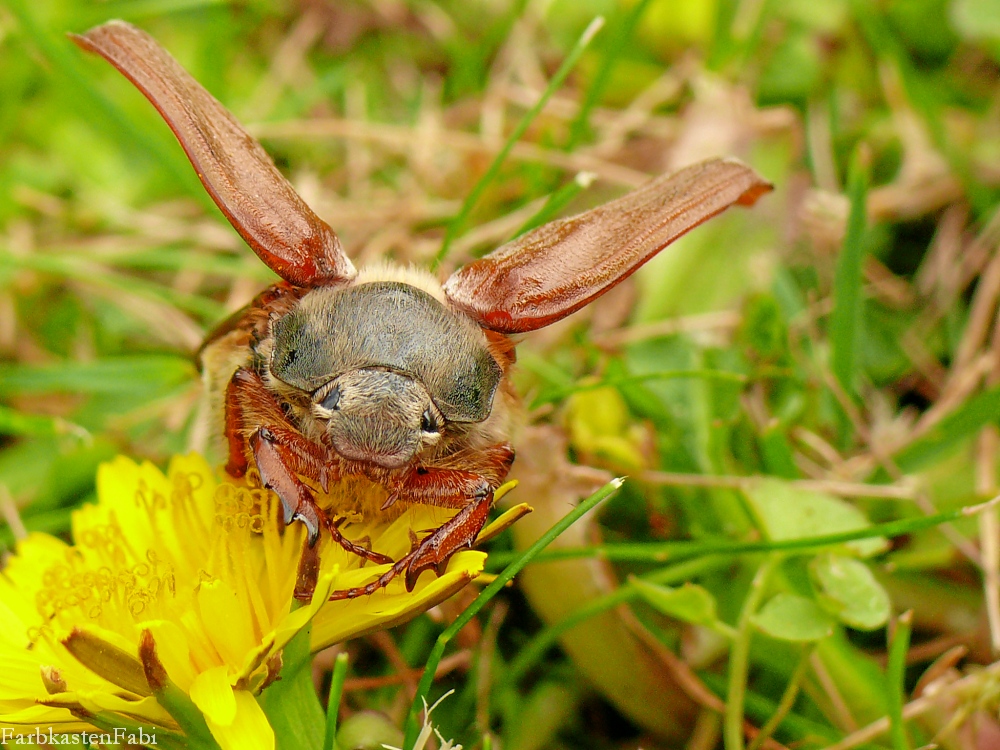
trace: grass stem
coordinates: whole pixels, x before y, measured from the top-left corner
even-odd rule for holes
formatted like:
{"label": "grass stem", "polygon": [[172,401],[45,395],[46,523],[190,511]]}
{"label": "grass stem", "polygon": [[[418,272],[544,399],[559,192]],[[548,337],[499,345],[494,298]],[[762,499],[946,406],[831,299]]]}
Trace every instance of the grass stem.
{"label": "grass stem", "polygon": [[459,212],[448,225],[442,245],[431,264],[432,271],[436,270],[447,256],[453,242],[463,228],[471,212],[487,188],[497,176],[501,167],[515,144],[524,134],[552,96],[560,87],[596,34],[604,24],[604,18],[599,16],[589,24],[563,63],[552,78],[536,104],[523,116],[506,141],[504,146],[494,159],[487,170],[468,194]]}

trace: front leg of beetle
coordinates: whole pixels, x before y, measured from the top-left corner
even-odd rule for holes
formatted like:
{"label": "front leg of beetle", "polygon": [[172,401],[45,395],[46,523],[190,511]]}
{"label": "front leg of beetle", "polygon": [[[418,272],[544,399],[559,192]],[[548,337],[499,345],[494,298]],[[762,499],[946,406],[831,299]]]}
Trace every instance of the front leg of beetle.
{"label": "front leg of beetle", "polygon": [[305,523],[311,546],[318,539],[321,522],[321,514],[310,491],[299,478],[300,474],[315,480],[326,488],[329,458],[325,449],[300,435],[289,422],[275,397],[266,387],[260,375],[247,368],[240,368],[233,374],[226,391],[226,427],[229,450],[228,473],[239,478],[246,473],[251,456],[265,487],[275,491],[282,503],[286,525],[298,518]]}
{"label": "front leg of beetle", "polygon": [[425,570],[433,568],[439,576],[443,573],[450,557],[460,550],[472,547],[479,533],[486,523],[493,500],[493,491],[484,480],[480,491],[474,497],[461,499],[464,504],[455,516],[418,543],[413,535],[414,545],[411,552],[393,564],[391,568],[374,581],[362,587],[332,592],[330,600],[351,599],[372,594],[388,585],[397,576],[405,574],[406,591],[412,591],[420,574]]}
{"label": "front leg of beetle", "polygon": [[458,551],[471,548],[488,520],[489,512],[493,505],[494,489],[481,477],[472,495],[463,498],[464,505],[451,519],[414,546],[411,552],[396,565],[403,563],[400,570],[405,570],[405,582],[407,591],[412,591],[420,574],[425,570],[433,569],[439,577],[444,573],[449,559]]}
{"label": "front leg of beetle", "polygon": [[407,480],[406,496],[413,502],[454,507],[455,500],[461,509],[447,522],[416,545],[409,555],[405,569],[407,590],[412,591],[420,574],[432,567],[438,576],[442,575],[450,557],[460,550],[472,547],[487,521],[493,502],[495,489],[502,483],[509,471],[515,456],[512,446],[506,442],[478,452],[476,472],[436,467],[412,470]]}
{"label": "front leg of beetle", "polygon": [[418,543],[415,539],[413,549],[376,580],[362,587],[331,593],[331,600],[348,599],[371,594],[384,587],[397,576],[404,574],[407,591],[412,591],[420,574],[432,567],[439,576],[443,573],[450,557],[460,550],[471,548],[486,523],[493,503],[494,491],[504,479],[514,458],[514,452],[508,442],[477,452],[480,472],[433,466],[418,466],[410,469],[398,478],[390,490],[390,499],[460,509],[452,518]]}
{"label": "front leg of beetle", "polygon": [[267,426],[260,426],[250,435],[249,444],[263,485],[276,493],[282,502],[285,525],[291,524],[295,520],[301,520],[307,528],[309,547],[314,546],[319,537],[323,514],[316,503],[311,490],[301,480],[292,467],[300,455],[296,449],[302,447],[296,437],[305,440],[293,432],[275,429]]}
{"label": "front leg of beetle", "polygon": [[[335,542],[349,552],[376,563],[385,564],[393,560],[346,538],[332,519],[317,506],[311,489],[299,477],[304,476],[318,483],[325,491],[330,483],[339,480],[338,463],[323,446],[309,440],[294,429],[275,398],[266,387],[261,377],[253,371],[242,368],[235,372],[227,389],[226,414],[230,451],[228,470],[234,474],[233,466],[245,474],[248,449],[265,487],[274,491],[282,502],[285,524],[300,520],[306,525],[310,548],[318,540],[321,527],[325,527]],[[243,425],[260,424],[248,434]]]}

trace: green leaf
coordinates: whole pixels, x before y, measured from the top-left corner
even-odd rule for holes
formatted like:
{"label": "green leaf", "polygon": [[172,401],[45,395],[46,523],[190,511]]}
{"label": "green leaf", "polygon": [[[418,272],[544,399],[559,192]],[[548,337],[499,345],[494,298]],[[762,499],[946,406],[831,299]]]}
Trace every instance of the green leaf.
{"label": "green leaf", "polygon": [[890,615],[890,598],[866,564],[856,559],[832,553],[826,553],[813,559],[810,564],[810,572],[819,594],[819,600],[824,608],[850,627],[862,630],[873,630],[886,624]]}
{"label": "green leaf", "polygon": [[661,613],[684,621],[702,625],[711,625],[717,620],[716,601],[712,594],[699,585],[688,583],[678,588],[659,585],[634,577],[629,583],[639,594],[644,601]]}
{"label": "green leaf", "polygon": [[792,100],[805,101],[823,80],[823,68],[822,49],[815,36],[804,30],[785,34],[762,71],[759,84],[759,95],[762,102],[771,102]]}
{"label": "green leaf", "polygon": [[[790,540],[857,530],[868,528],[871,524],[860,510],[844,500],[824,493],[797,488],[779,479],[766,478],[745,490],[752,511],[763,531],[771,541]],[[855,554],[866,558],[887,550],[888,541],[883,537],[874,537],[844,543]]]}
{"label": "green leaf", "polygon": [[755,295],[745,304],[743,310],[744,316],[739,329],[739,339],[763,358],[772,359],[784,355],[788,348],[788,333],[780,305],[774,297],[769,295]]}
{"label": "green leaf", "polygon": [[279,679],[263,690],[258,700],[274,731],[277,750],[322,750],[325,732],[325,717],[313,683],[309,647],[311,624],[299,631],[285,647],[282,652],[283,665]]}
{"label": "green leaf", "polygon": [[752,618],[752,622],[759,630],[775,639],[793,642],[815,642],[827,637],[833,633],[834,621],[814,600],[792,594],[780,593],[767,602]]}
{"label": "green leaf", "polygon": [[641,447],[642,434],[631,425],[627,404],[616,389],[608,387],[598,389],[578,391],[569,398],[566,410],[566,423],[569,430],[571,444],[576,450],[608,459],[630,471],[643,469],[643,459]]}

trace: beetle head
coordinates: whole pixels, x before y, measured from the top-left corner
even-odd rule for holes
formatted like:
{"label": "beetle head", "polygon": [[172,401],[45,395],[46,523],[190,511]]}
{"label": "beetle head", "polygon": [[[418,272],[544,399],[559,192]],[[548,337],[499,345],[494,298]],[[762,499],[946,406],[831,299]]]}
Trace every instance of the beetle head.
{"label": "beetle head", "polygon": [[391,370],[365,368],[344,373],[315,391],[311,411],[314,417],[326,423],[326,431],[333,448],[345,458],[373,463],[388,468],[398,468],[408,463],[423,447],[434,444],[440,439],[444,419],[425,388],[417,381]]}
{"label": "beetle head", "polygon": [[398,281],[374,281],[346,287],[322,287],[306,292],[293,310],[273,317],[268,338],[267,368],[276,392],[285,393],[285,400],[302,406],[305,393],[309,395],[309,415],[326,433],[329,443],[341,456],[390,468],[403,466],[419,452],[438,443],[446,426],[478,422],[488,419],[502,372],[489,349],[483,332],[471,321],[454,313],[423,290]]}

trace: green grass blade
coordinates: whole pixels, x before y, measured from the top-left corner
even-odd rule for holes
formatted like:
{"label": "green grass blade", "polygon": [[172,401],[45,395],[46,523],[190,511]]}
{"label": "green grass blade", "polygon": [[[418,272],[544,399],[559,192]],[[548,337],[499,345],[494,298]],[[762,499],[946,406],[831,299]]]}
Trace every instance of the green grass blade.
{"label": "green grass blade", "polygon": [[1000,387],[996,387],[968,399],[921,437],[899,452],[895,457],[895,463],[904,474],[923,470],[949,455],[986,426],[1000,421]]}
{"label": "green grass blade", "polygon": [[[763,726],[758,734],[748,746],[747,750],[759,750],[781,724],[785,717],[790,714],[810,666],[810,656],[814,650],[811,644],[805,647],[780,699],[774,711]],[[746,705],[746,696],[744,696],[744,704]]]}
{"label": "green grass blade", "polygon": [[597,17],[589,24],[572,50],[551,80],[536,104],[527,112],[515,128],[485,173],[474,186],[467,196],[458,214],[448,225],[442,245],[432,263],[431,270],[436,270],[447,255],[454,240],[462,229],[472,210],[487,188],[496,177],[500,169],[516,142],[520,139],[551,97],[560,87],[605,21],[602,17]]}
{"label": "green grass blade", "polygon": [[432,684],[437,667],[448,644],[475,615],[526,565],[573,523],[617,491],[624,482],[619,478],[613,480],[585,500],[555,524],[528,549],[517,556],[481,593],[463,613],[438,637],[428,659],[407,718],[404,745],[404,750],[412,750],[421,726],[419,717]]}
{"label": "green grass blade", "polygon": [[862,322],[862,292],[867,189],[868,183],[868,168],[866,155],[859,149],[852,162],[848,180],[848,194],[850,201],[850,212],[842,249],[837,262],[833,294],[834,305],[830,318],[829,331],[831,350],[831,365],[833,373],[844,390],[851,394],[855,394],[856,357]]}
{"label": "green grass blade", "polygon": [[194,366],[188,358],[172,355],[151,355],[108,357],[91,362],[67,362],[51,365],[0,365],[0,395],[66,392],[64,393],[114,395],[134,393],[162,393],[192,382],[196,376]]}
{"label": "green grass blade", "polygon": [[[893,538],[960,520],[980,511],[990,504],[982,504],[927,516],[922,516],[878,524],[866,528],[833,534],[778,541],[760,542],[741,542],[726,538],[693,541],[683,540],[665,542],[605,544],[555,550],[538,555],[533,562],[546,562],[587,557],[597,557],[611,561],[659,563],[682,560],[712,554],[736,555],[782,551],[816,550],[852,541],[880,536]],[[516,553],[492,553],[486,567],[493,570],[508,564],[516,557]]]}
{"label": "green grass blade", "polygon": [[559,211],[582,191],[591,185],[595,177],[594,173],[586,172],[579,172],[572,181],[561,187],[550,195],[543,206],[531,217],[511,236],[510,240],[515,239],[525,233],[553,219]]}
{"label": "green grass blade", "polygon": [[[518,654],[505,668],[500,686],[497,691],[501,695],[506,689],[515,689],[518,683],[544,656],[548,649],[554,646],[562,635],[589,618],[622,604],[639,598],[639,591],[633,586],[622,586],[610,593],[595,599],[563,619],[543,629],[521,648]],[[637,577],[641,580],[662,585],[675,584],[690,580],[707,571],[730,565],[729,558],[722,556],[708,556],[670,566]]]}
{"label": "green grass blade", "polygon": [[906,733],[903,716],[903,707],[905,703],[904,685],[906,661],[912,627],[913,612],[909,611],[902,614],[897,620],[890,644],[887,667],[887,694],[889,710],[890,734],[894,750],[912,750]]}
{"label": "green grass blade", "polygon": [[93,7],[81,7],[78,19],[91,24],[99,23],[109,18],[126,18],[132,21],[142,18],[154,17],[198,11],[227,5],[229,0],[113,0]]}
{"label": "green grass blade", "polygon": [[935,147],[947,160],[973,205],[976,214],[983,220],[995,210],[996,193],[983,186],[975,174],[974,165],[968,150],[956,145],[953,130],[942,115],[950,109],[951,103],[942,96],[940,83],[919,68],[883,13],[873,10],[870,3],[863,0],[852,0],[851,5],[855,20],[864,38],[881,64],[887,63],[894,67],[904,87],[908,103],[917,111],[931,138]]}
{"label": "green grass blade", "polygon": [[[817,746],[825,746],[842,739],[844,735],[831,727],[814,720],[790,712],[782,723],[782,731],[790,739],[799,741],[804,745],[811,743]],[[746,712],[756,724],[761,725],[778,710],[778,704],[761,694],[748,690],[745,697]],[[724,677],[710,672],[699,672],[698,676],[715,694],[721,697],[724,689]],[[857,745],[857,750],[883,750],[878,746],[868,744]],[[816,740],[822,738],[821,745],[816,745]]]}
{"label": "green grass blade", "polygon": [[337,655],[332,673],[328,699],[324,740],[323,746],[324,750],[337,750],[336,739],[339,709],[348,667],[348,655],[345,651]]}
{"label": "green grass blade", "polygon": [[78,425],[61,418],[34,414],[28,414],[0,404],[0,435],[37,436],[56,436],[70,434],[82,439],[86,438],[88,434],[86,430]]}
{"label": "green grass blade", "polygon": [[197,179],[193,170],[185,167],[180,155],[180,148],[175,155],[164,139],[156,138],[142,125],[136,122],[122,109],[93,85],[71,41],[52,34],[35,19],[25,0],[7,0],[6,5],[20,24],[26,35],[53,67],[63,87],[73,89],[81,103],[88,101],[94,106],[83,109],[83,113],[91,120],[94,112],[103,118],[108,135],[120,141],[130,142],[143,152],[151,154],[166,169],[172,174],[173,178],[201,203],[213,211],[217,211],[213,202]]}
{"label": "green grass blade", "polygon": [[725,750],[744,750],[743,734],[744,704],[750,665],[750,643],[753,632],[752,617],[758,609],[767,591],[767,582],[783,558],[779,554],[774,554],[765,560],[756,573],[746,598],[743,603],[737,623],[737,636],[730,649],[726,704],[723,719],[723,737]]}
{"label": "green grass blade", "polygon": [[224,316],[225,308],[216,301],[199,295],[182,293],[169,286],[140,277],[116,273],[79,257],[44,254],[35,254],[21,258],[0,248],[0,262],[12,268],[27,268],[113,289],[167,303],[208,320],[218,320]]}
{"label": "green grass blade", "polygon": [[637,26],[649,4],[650,0],[639,0],[629,11],[619,26],[610,43],[588,90],[578,113],[571,125],[569,139],[564,149],[571,151],[587,135],[590,115],[603,95],[616,63],[633,37]]}

